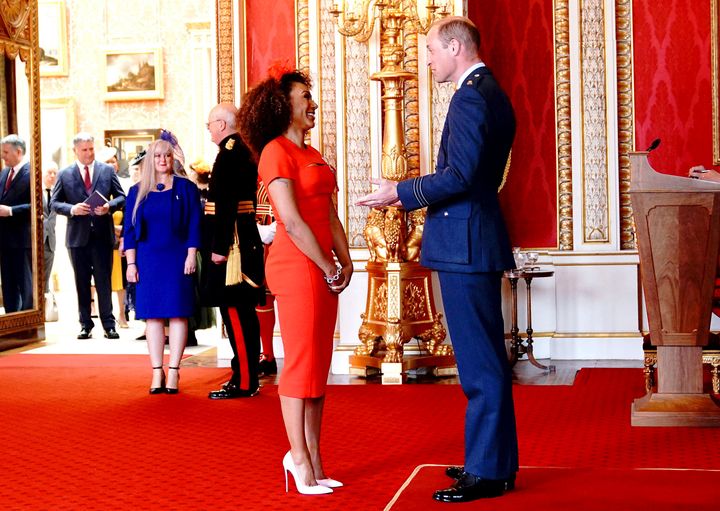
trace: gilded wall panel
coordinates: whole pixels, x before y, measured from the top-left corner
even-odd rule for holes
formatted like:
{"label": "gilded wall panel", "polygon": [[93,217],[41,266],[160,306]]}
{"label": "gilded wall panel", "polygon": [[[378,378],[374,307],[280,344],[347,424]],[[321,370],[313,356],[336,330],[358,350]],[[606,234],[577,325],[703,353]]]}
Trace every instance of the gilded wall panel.
{"label": "gilded wall panel", "polygon": [[346,38],[345,43],[345,110],[346,165],[347,169],[348,224],[346,228],[351,247],[365,247],[366,243],[362,235],[367,215],[367,208],[354,206],[357,199],[369,192],[371,168],[370,103],[370,89],[368,61],[368,44],[358,42],[351,38]]}
{"label": "gilded wall panel", "polygon": [[583,178],[584,212],[583,230],[585,242],[609,242],[607,134],[604,25],[604,9],[602,0],[584,0],[581,6],[581,27],[582,33],[581,52],[583,119]]}
{"label": "gilded wall panel", "polygon": [[328,7],[333,1],[325,0],[322,3],[320,25],[320,51],[321,57],[320,61],[321,79],[320,86],[322,103],[320,106],[322,113],[322,148],[324,156],[331,165],[337,167],[337,153],[338,149],[336,133],[338,128],[336,120],[337,108],[336,94],[337,88],[336,71],[335,25],[333,17],[329,13]]}
{"label": "gilded wall panel", "polygon": [[616,24],[616,41],[618,114],[619,190],[620,235],[620,249],[635,249],[636,247],[629,190],[630,186],[630,165],[628,153],[634,150],[633,99],[632,44],[632,0],[616,0],[615,6]]}

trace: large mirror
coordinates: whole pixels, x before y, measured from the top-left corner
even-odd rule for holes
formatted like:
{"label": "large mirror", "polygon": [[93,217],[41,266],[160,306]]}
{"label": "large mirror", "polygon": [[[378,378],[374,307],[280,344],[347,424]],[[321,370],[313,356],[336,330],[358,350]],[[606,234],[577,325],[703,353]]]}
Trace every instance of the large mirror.
{"label": "large mirror", "polygon": [[0,128],[2,167],[0,174],[0,287],[2,299],[0,307],[0,349],[44,337],[42,274],[42,200],[40,192],[39,91],[38,61],[37,0],[3,0],[0,12],[0,66],[3,78],[0,84]]}

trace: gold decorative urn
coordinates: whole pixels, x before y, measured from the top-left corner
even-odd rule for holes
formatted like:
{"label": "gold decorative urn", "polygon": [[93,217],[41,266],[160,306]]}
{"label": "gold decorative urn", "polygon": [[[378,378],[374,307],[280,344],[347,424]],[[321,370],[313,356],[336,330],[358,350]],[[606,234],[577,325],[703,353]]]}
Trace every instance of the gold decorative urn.
{"label": "gold decorative urn", "polygon": [[[359,335],[361,343],[349,358],[351,374],[366,376],[382,371],[383,383],[401,383],[404,371],[421,367],[434,368],[436,374],[457,374],[452,347],[443,343],[446,336],[440,313],[436,312],[430,271],[419,264],[425,210],[407,212],[398,205],[370,210],[364,232],[369,251],[367,300]],[[340,34],[364,42],[370,39],[377,19],[381,30],[380,39],[381,70],[369,77],[382,82],[383,129],[381,171],[383,178],[398,181],[408,178],[408,159],[406,151],[403,109],[405,80],[416,78],[416,74],[404,68],[404,38],[409,33],[426,33],[432,21],[447,14],[446,9],[438,6],[434,0],[429,0],[424,19],[419,18],[414,0],[358,0],[345,2],[329,11],[335,16]],[[419,341],[419,356],[404,357],[404,345],[413,338]]]}

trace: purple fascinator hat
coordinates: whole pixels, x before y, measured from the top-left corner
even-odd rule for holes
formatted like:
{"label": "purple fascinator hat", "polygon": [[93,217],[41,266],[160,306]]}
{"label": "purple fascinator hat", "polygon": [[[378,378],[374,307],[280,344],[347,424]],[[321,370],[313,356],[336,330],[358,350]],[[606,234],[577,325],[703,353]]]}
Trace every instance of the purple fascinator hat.
{"label": "purple fascinator hat", "polygon": [[167,141],[173,148],[173,152],[174,160],[180,164],[180,166],[184,168],[185,160],[183,151],[179,144],[177,137],[169,131],[164,129],[161,129],[160,139]]}

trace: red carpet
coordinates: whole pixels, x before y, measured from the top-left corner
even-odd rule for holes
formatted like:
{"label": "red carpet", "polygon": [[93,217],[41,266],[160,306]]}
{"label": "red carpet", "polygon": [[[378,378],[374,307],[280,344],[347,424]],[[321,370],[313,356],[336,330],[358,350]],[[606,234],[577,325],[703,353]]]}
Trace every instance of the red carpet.
{"label": "red carpet", "polygon": [[[551,509],[555,511],[571,511],[645,510],[708,511],[717,509],[714,492],[720,476],[720,472],[683,470],[601,469],[583,468],[579,469],[525,468],[515,490],[500,498],[490,499],[451,505],[452,509],[471,509],[479,511],[514,511],[522,509]],[[428,501],[428,488],[439,488],[447,485],[449,480],[444,474],[444,466],[422,466],[417,469],[388,508],[387,511],[446,510],[450,504]]]}
{"label": "red carpet", "polygon": [[[179,396],[148,396],[150,376],[147,357],[58,356],[17,354],[0,358],[0,400],[2,404],[3,454],[0,458],[0,509],[22,510],[186,509],[191,510],[383,510],[417,465],[462,463],[464,398],[458,385],[412,385],[385,387],[378,385],[331,386],[328,391],[323,444],[327,474],[348,484],[330,496],[307,497],[285,492],[280,458],[288,450],[275,386],[266,386],[257,398],[216,402],[207,399],[207,392],[225,380],[229,370],[182,367]],[[720,469],[720,450],[716,430],[683,428],[631,428],[629,418],[631,399],[644,394],[641,369],[597,369],[581,371],[573,387],[514,386],[523,467],[573,468],[559,476],[548,470],[522,469],[518,477],[518,491],[511,496],[517,506],[555,510],[562,496],[616,498],[612,488],[628,478],[614,470],[649,468]],[[712,485],[693,498],[711,500]],[[428,489],[421,510],[434,505]],[[689,495],[678,484],[659,484]],[[672,482],[680,472],[659,475]],[[606,491],[598,496],[595,482],[599,480]],[[653,511],[676,508],[653,505]],[[615,510],[627,509],[606,500]],[[492,503],[509,501],[511,494]],[[647,484],[647,480],[636,478],[637,484]],[[677,477],[692,478],[692,472]]]}

